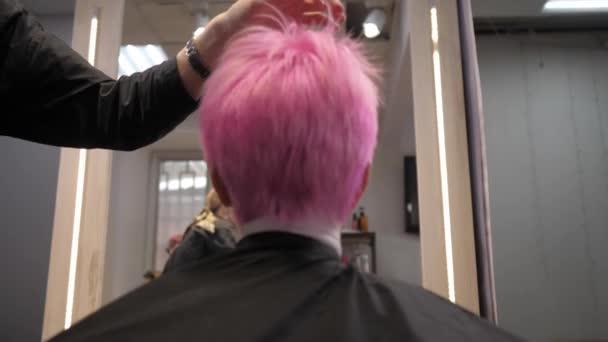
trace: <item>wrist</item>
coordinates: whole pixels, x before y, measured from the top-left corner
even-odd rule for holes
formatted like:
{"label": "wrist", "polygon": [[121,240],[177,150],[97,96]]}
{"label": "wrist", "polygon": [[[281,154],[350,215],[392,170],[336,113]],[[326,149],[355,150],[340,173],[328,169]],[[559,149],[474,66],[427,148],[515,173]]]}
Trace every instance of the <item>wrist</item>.
{"label": "wrist", "polygon": [[193,68],[188,59],[186,48],[183,48],[176,56],[177,65],[180,78],[185,89],[188,93],[194,100],[198,100],[200,97],[202,92],[202,88],[204,81],[200,76],[197,71]]}
{"label": "wrist", "polygon": [[187,42],[186,47],[186,51],[188,58],[188,60],[191,66],[198,74],[201,79],[204,80],[208,78],[210,74],[210,69],[205,60],[201,56],[195,44],[193,38]]}
{"label": "wrist", "polygon": [[219,55],[223,49],[225,33],[223,21],[223,16],[220,14],[211,20],[204,31],[200,34],[192,38],[195,46],[202,61],[211,71],[216,67]]}
{"label": "wrist", "polygon": [[221,24],[214,18],[203,32],[192,38],[192,42],[196,50],[196,56],[189,56],[187,45],[180,51],[177,56],[178,69],[183,83],[189,94],[197,101],[200,97],[205,77],[204,72],[202,76],[199,68],[195,69],[196,60],[190,60],[191,58],[196,59],[209,71],[213,69],[217,62],[217,51],[221,51],[221,41],[218,33],[221,29]]}
{"label": "wrist", "polygon": [[[204,31],[192,39],[201,63],[210,71],[214,69],[217,65],[219,56],[223,50],[224,40],[227,34],[222,13],[211,20]],[[198,100],[201,96],[204,79],[193,67],[189,58],[186,46],[177,55],[178,70],[185,88],[194,99]]]}
{"label": "wrist", "polygon": [[215,67],[215,59],[212,52],[213,48],[213,44],[211,44],[210,40],[213,37],[208,37],[203,38],[204,33],[194,38],[193,43],[197,50],[201,60],[206,64],[209,69]]}

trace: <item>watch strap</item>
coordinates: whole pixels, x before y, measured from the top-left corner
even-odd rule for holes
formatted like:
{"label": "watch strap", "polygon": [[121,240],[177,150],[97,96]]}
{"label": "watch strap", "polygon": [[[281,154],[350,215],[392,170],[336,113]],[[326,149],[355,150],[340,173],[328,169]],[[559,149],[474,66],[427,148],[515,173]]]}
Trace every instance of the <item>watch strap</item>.
{"label": "watch strap", "polygon": [[199,74],[202,79],[206,79],[210,76],[210,71],[208,67],[206,67],[201,58],[197,50],[193,39],[190,39],[186,45],[186,49],[189,62],[193,69]]}

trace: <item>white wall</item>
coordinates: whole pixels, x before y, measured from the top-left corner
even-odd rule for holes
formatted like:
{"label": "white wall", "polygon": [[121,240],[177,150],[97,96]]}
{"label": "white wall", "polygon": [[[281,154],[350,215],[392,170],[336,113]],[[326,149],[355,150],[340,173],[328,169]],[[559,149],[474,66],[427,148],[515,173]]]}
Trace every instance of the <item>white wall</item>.
{"label": "white wall", "polygon": [[370,231],[376,232],[377,248],[377,259],[378,275],[394,278],[414,284],[421,285],[421,266],[419,236],[404,233],[404,197],[403,174],[403,154],[398,143],[393,144],[383,143],[377,149],[369,185],[360,203],[364,207],[369,219]]}
{"label": "white wall", "polygon": [[102,300],[104,304],[126,293],[142,284],[145,271],[146,244],[147,214],[149,179],[149,162],[151,157],[149,148],[145,148],[132,152],[113,152],[112,178],[110,201],[109,224],[107,234],[107,239]]}
{"label": "white wall", "polygon": [[499,324],[534,341],[608,339],[608,152],[608,50],[597,45],[598,40],[589,35],[537,35],[536,38],[479,36],[477,41],[483,94],[489,175],[489,185]]}
{"label": "white wall", "polygon": [[377,263],[379,275],[394,278],[414,284],[421,285],[421,264],[419,235],[405,234],[404,181],[404,155],[415,155],[415,141],[413,119],[413,112],[409,50],[409,29],[406,20],[406,1],[397,1],[396,16],[392,30],[393,34],[387,65],[385,67],[385,106],[381,118],[377,148],[368,188],[361,201],[369,218],[370,230],[376,232],[377,240]]}
{"label": "white wall", "polygon": [[44,15],[37,17],[40,22],[45,30],[55,35],[64,41],[71,45],[72,38],[73,20],[73,14],[58,14],[56,15]]}
{"label": "white wall", "polygon": [[147,249],[148,234],[154,234],[153,220],[149,217],[149,188],[151,180],[150,167],[153,153],[159,151],[194,151],[199,150],[199,141],[198,132],[194,129],[196,122],[194,114],[174,131],[158,142],[147,147],[131,152],[113,152],[112,183],[106,253],[104,271],[104,283],[102,300],[105,304],[144,284],[143,275],[148,269],[150,255]]}
{"label": "white wall", "polygon": [[[12,138],[0,137],[0,155],[3,159],[0,163],[0,202],[1,236],[3,247],[0,251],[0,267],[3,281],[0,282],[0,341],[31,341],[40,340],[42,329],[53,222],[59,162],[59,148],[26,142]],[[46,30],[55,34],[69,44],[71,39],[73,16],[50,17],[39,17]],[[11,112],[2,114],[10,116]]]}

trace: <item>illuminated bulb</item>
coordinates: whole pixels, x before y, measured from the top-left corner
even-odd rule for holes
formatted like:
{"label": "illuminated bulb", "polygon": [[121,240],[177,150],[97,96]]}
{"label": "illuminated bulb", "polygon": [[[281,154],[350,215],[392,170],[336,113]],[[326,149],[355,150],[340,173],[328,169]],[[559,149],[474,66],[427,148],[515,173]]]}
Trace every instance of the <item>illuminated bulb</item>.
{"label": "illuminated bulb", "polygon": [[364,23],[363,26],[363,32],[365,37],[368,38],[374,38],[380,35],[380,30],[378,26],[376,24],[372,23]]}
{"label": "illuminated bulb", "polygon": [[378,37],[381,33],[386,21],[386,16],[384,10],[377,8],[372,10],[371,10],[369,14],[365,20],[363,24],[363,33],[365,37],[370,39]]}
{"label": "illuminated bulb", "polygon": [[570,12],[593,11],[608,10],[608,0],[548,0],[545,4],[542,11],[549,12]]}

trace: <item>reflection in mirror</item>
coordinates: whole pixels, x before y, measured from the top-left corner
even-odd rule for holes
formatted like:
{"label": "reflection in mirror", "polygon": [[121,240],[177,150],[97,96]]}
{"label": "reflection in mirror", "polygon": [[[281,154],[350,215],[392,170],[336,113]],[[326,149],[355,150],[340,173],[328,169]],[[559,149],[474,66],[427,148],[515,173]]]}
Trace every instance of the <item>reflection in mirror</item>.
{"label": "reflection in mirror", "polygon": [[154,271],[162,270],[168,259],[171,246],[168,245],[174,237],[181,235],[185,229],[205,205],[204,196],[208,189],[207,166],[203,160],[161,160],[157,166],[158,170],[158,191],[156,211],[155,242]]}
{"label": "reflection in mirror", "polygon": [[608,99],[608,14],[605,1],[574,1],[552,0],[518,1],[478,0],[473,2],[483,103],[487,152],[490,209],[498,321],[501,326],[533,341],[608,341],[608,248]]}
{"label": "reflection in mirror", "polygon": [[[107,303],[136,288],[160,273],[168,257],[167,249],[174,238],[183,232],[204,206],[205,196],[210,186],[207,176],[207,168],[200,150],[196,115],[193,114],[160,141],[132,152],[115,152],[113,160],[110,220],[108,231],[103,293],[103,303]],[[196,31],[201,32],[210,19],[225,10],[231,5],[231,1],[213,1],[209,2],[181,0],[170,1],[126,0],[123,24],[123,34],[120,50],[117,76],[130,75],[174,58]]]}
{"label": "reflection in mirror", "polygon": [[[411,230],[406,227],[407,213],[406,200],[415,204],[417,193],[411,189],[406,198],[404,186],[416,187],[415,177],[405,177],[404,157],[415,158],[411,94],[404,93],[403,89],[411,89],[408,76],[410,66],[404,56],[407,46],[404,6],[393,0],[376,0],[372,1],[349,1],[346,5],[348,18],[344,28],[362,40],[374,61],[385,73],[382,91],[385,104],[380,113],[380,135],[368,189],[352,214],[344,218],[344,259],[367,271],[421,285],[418,229]],[[197,114],[193,114],[162,140],[137,151],[114,153],[112,176],[111,205],[104,278],[103,301],[107,303],[138,287],[161,272],[168,256],[166,250],[174,237],[184,232],[205,204],[205,195],[211,185],[207,175],[207,168],[200,147]],[[123,34],[120,51],[118,76],[129,75],[174,57],[194,33],[203,30],[207,22],[230,6],[233,1],[155,0],[126,0]],[[365,213],[368,232],[360,232],[358,221],[361,212]]]}

